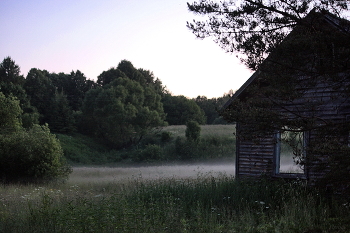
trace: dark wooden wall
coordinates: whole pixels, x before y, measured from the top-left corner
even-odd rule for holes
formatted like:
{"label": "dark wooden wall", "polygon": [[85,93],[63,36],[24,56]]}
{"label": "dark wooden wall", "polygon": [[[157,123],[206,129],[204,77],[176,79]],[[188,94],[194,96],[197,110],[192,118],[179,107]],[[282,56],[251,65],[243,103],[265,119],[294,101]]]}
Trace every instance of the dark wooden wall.
{"label": "dark wooden wall", "polygon": [[[299,112],[297,113],[304,117],[312,117],[321,119],[316,124],[321,126],[327,122],[344,122],[350,120],[350,101],[346,97],[342,97],[339,90],[334,89],[329,85],[322,83],[318,83],[317,85],[310,87],[304,87],[304,93],[303,97],[287,103],[285,105],[280,111],[287,113],[290,111]],[[264,175],[275,176],[276,165],[275,162],[275,144],[276,142],[275,135],[267,135],[254,142],[250,140],[241,140],[237,139],[236,158],[236,177],[258,177]],[[312,182],[324,176],[326,170],[322,170],[316,169],[317,163],[310,163],[310,166],[305,168],[305,178]],[[317,135],[314,131],[309,131],[308,138],[309,143],[313,141]],[[316,103],[317,108],[311,108],[313,102]],[[237,129],[244,126],[237,124]],[[290,117],[294,118],[296,117],[293,113]],[[237,132],[237,137],[239,138],[238,130]]]}

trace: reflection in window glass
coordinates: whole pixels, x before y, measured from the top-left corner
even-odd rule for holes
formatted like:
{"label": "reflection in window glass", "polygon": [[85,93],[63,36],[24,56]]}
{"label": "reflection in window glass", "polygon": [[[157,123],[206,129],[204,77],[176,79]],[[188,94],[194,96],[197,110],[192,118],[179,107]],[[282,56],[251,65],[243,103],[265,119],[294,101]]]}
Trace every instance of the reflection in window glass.
{"label": "reflection in window glass", "polygon": [[304,133],[299,131],[284,131],[277,134],[277,138],[276,159],[277,166],[276,169],[276,173],[304,173],[302,162],[303,158],[305,155],[304,151],[305,146]]}

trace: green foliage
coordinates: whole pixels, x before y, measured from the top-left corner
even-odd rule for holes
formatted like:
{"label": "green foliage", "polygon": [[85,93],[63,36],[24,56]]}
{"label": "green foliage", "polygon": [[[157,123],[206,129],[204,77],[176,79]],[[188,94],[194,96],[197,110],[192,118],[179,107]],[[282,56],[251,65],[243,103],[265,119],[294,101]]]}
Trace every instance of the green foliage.
{"label": "green foliage", "polygon": [[76,165],[104,165],[119,162],[122,160],[122,152],[115,151],[106,146],[101,140],[95,139],[79,133],[69,134],[70,135],[62,134],[58,134],[56,135],[59,140],[63,150],[65,158],[67,159],[69,163]]}
{"label": "green foliage", "polygon": [[33,127],[27,130],[20,130],[7,134],[0,134],[0,157],[1,163],[0,167],[2,182],[37,182],[50,181],[58,179],[66,179],[71,170],[67,165],[63,156],[63,152],[59,142],[55,136],[51,134],[47,125],[42,126],[34,125]]}
{"label": "green foliage", "polygon": [[226,93],[221,97],[208,99],[207,97],[203,96],[198,96],[198,97],[194,99],[198,106],[203,110],[207,120],[206,119],[206,124],[227,124],[227,122],[220,117],[219,112],[219,111],[232,95],[232,89],[227,95]]}
{"label": "green foliage", "polygon": [[233,134],[234,130],[234,125],[202,125],[200,133],[200,139],[196,142],[190,140],[186,140],[186,126],[168,126],[163,129],[164,132],[169,132],[173,135],[174,139],[166,143],[162,143],[163,148],[166,160],[198,160],[220,158],[234,158],[236,141],[235,137]]}
{"label": "green foliage", "polygon": [[202,160],[220,158],[226,158],[233,159],[235,154],[235,138],[233,134],[234,126],[230,125],[206,125],[201,127],[201,139],[197,142],[188,141],[185,136],[186,126],[171,126],[165,127],[160,131],[156,130],[142,138],[142,140],[136,145],[126,149],[116,150],[111,150],[104,142],[101,138],[94,138],[76,133],[68,135],[58,134],[57,136],[60,140],[65,156],[71,164],[83,164],[102,165],[119,163],[120,164],[128,164],[133,161],[138,162],[144,161],[149,162],[157,162],[187,160]]}
{"label": "green foliage", "polygon": [[205,124],[206,120],[205,114],[203,110],[198,106],[194,100],[186,98],[185,96],[173,96],[167,93],[162,100],[164,108],[164,112],[166,113],[166,121],[171,125],[183,125],[192,120],[196,121],[200,124]]}
{"label": "green foliage", "polygon": [[66,75],[67,82],[66,86],[63,90],[67,96],[68,103],[72,110],[77,111],[81,109],[83,102],[85,94],[88,90],[92,88],[88,82],[92,80],[87,80],[85,76],[81,71],[77,70],[76,72],[72,71],[70,75]]}
{"label": "green foliage", "polygon": [[185,134],[188,141],[198,142],[200,140],[200,136],[201,128],[199,124],[195,121],[189,121],[186,125],[186,129]]}
{"label": "green foliage", "polygon": [[162,149],[159,145],[149,144],[147,145],[146,145],[144,149],[141,149],[136,151],[137,154],[135,158],[134,157],[134,161],[140,162],[143,161],[161,161],[164,157],[164,155]]}
{"label": "green foliage", "polygon": [[42,71],[34,68],[29,71],[25,80],[24,87],[27,93],[30,98],[30,102],[38,111],[41,114],[40,119],[40,124],[47,123],[51,115],[50,110],[51,104],[56,90],[50,78],[50,74],[46,70]]}
{"label": "green foliage", "polygon": [[0,65],[0,82],[11,83],[15,85],[19,85],[23,84],[24,79],[23,76],[20,75],[20,67],[17,65],[15,63],[10,57],[6,57],[2,62]]}
{"label": "green foliage", "polygon": [[32,125],[39,124],[39,119],[40,115],[35,108],[36,107],[30,106],[29,107],[25,107],[23,108],[23,112],[21,116],[22,126],[25,128],[29,128],[34,126]]}
{"label": "green foliage", "polygon": [[[119,65],[123,71],[117,71],[113,68],[108,71],[101,74],[100,80],[107,76],[108,78],[101,82],[105,85],[103,87],[89,91],[86,95],[83,107],[83,113],[87,122],[91,122],[91,125],[86,125],[90,130],[94,134],[105,139],[112,147],[117,148],[127,147],[136,143],[151,129],[155,127],[164,125],[164,120],[165,116],[161,101],[161,97],[153,87],[155,84],[150,83],[149,76],[145,77],[138,70],[134,68],[130,62],[122,61]],[[125,75],[117,76],[113,76],[121,72]]]}
{"label": "green foliage", "polygon": [[79,71],[73,71],[69,74],[59,73],[60,74],[50,73],[47,70],[31,69],[28,74],[25,81],[24,86],[25,89],[30,98],[31,104],[37,108],[40,114],[40,124],[48,123],[53,132],[71,132],[76,129],[76,125],[73,119],[73,110],[77,111],[81,110],[82,103],[86,92],[95,85],[90,85],[84,74]]}
{"label": "green foliage", "polygon": [[14,97],[8,97],[6,98],[4,94],[0,91],[0,133],[12,132],[17,130],[21,127],[21,123],[20,116],[22,112],[21,107],[20,109],[19,101]]}
{"label": "green foliage", "polygon": [[188,141],[185,136],[186,126],[169,126],[165,127],[160,131],[156,130],[152,133],[146,134],[139,143],[127,149],[113,150],[108,146],[102,138],[95,138],[77,133],[66,135],[57,133],[57,137],[60,141],[66,158],[71,164],[88,165],[127,164],[133,161],[138,162],[144,161],[151,162],[177,161],[180,160],[202,160],[220,158],[226,158],[233,159],[235,154],[235,138],[233,134],[234,126],[230,125],[203,125],[201,132],[201,138],[198,143]]}
{"label": "green foliage", "polygon": [[198,96],[198,97],[194,99],[198,106],[204,111],[206,118],[206,124],[212,124],[213,122],[219,115],[217,111],[216,98],[208,99],[207,97],[203,96]]}
{"label": "green foliage", "polygon": [[56,92],[54,97],[49,108],[50,114],[47,120],[51,130],[54,132],[67,133],[75,131],[75,123],[74,119],[73,112],[70,107],[67,98],[68,97],[61,92],[61,93]]}
{"label": "green foliage", "polygon": [[171,140],[172,136],[171,132],[170,132],[164,131],[166,132],[162,132],[161,135],[161,140],[163,143],[168,142]]}
{"label": "green foliage", "polygon": [[108,85],[109,84],[117,78],[121,77],[122,78],[128,78],[125,73],[124,73],[119,69],[112,68],[107,71],[104,71],[98,76],[97,83],[98,84],[102,86]]}
{"label": "green foliage", "polygon": [[47,73],[47,76],[52,84],[55,88],[55,90],[66,95],[69,105],[72,110],[77,111],[81,110],[83,100],[87,91],[95,87],[96,83],[91,80],[87,80],[83,73],[78,70],[77,71],[73,71],[69,74],[60,73],[56,74],[57,73]]}
{"label": "green foliage", "polygon": [[[62,149],[57,139],[51,134],[47,125],[43,126],[33,125],[36,120],[35,113],[31,112],[27,112],[21,116],[22,110],[20,106],[20,101],[13,97],[6,97],[0,91],[0,158],[1,162],[0,167],[0,178],[2,182],[29,182],[48,181],[67,178],[70,171],[64,159]],[[26,122],[27,129],[22,128],[22,119]]]}
{"label": "green foliage", "polygon": [[92,89],[86,93],[84,100],[82,109],[81,114],[78,115],[77,125],[79,130],[79,132],[92,136],[94,136],[98,129],[98,125],[94,116],[94,104],[95,100],[101,91],[99,86],[98,88],[94,89]]}
{"label": "green foliage", "polygon": [[[133,160],[142,154],[155,160],[172,160],[180,158],[189,158],[176,152],[175,147],[175,133],[164,131],[153,134],[155,127],[166,125],[163,103],[167,104],[169,121],[178,124],[184,124],[191,120],[204,124],[206,120],[204,112],[197,104],[195,100],[191,100],[183,96],[171,96],[162,85],[161,81],[155,77],[151,70],[137,69],[128,61],[124,60],[120,62],[117,68],[112,68],[101,73],[96,83],[86,79],[83,73],[78,70],[69,74],[59,73],[51,73],[45,70],[31,69],[25,79],[20,75],[19,67],[9,58],[5,58],[1,66],[1,87],[5,92],[6,101],[19,101],[19,107],[8,107],[2,103],[2,112],[8,115],[22,109],[22,114],[14,118],[13,130],[19,130],[21,122],[25,128],[29,129],[38,123],[42,124],[48,123],[51,131],[57,133],[61,140],[65,155],[70,163],[81,164],[102,164]],[[191,158],[200,158],[199,150],[195,149],[196,153]],[[185,128],[180,140],[185,141]],[[189,145],[187,150],[191,151],[191,145]],[[78,134],[83,132],[87,137]],[[122,150],[111,150],[111,147]],[[161,154],[156,151],[160,148]],[[76,130],[80,132],[72,134]],[[208,157],[207,153],[202,157]],[[2,95],[1,100],[5,100]]]}
{"label": "green foliage", "polygon": [[192,159],[196,156],[195,149],[196,148],[194,143],[190,141],[187,141],[182,138],[178,136],[175,141],[175,152],[177,156],[180,160],[188,160]]}
{"label": "green foliage", "polygon": [[16,97],[20,102],[20,106],[23,111],[21,117],[24,128],[29,128],[34,124],[38,123],[39,115],[37,111],[34,107],[30,105],[29,99],[23,85],[25,81],[23,77],[20,74],[20,69],[10,57],[6,57],[0,65],[0,91],[7,97]]}
{"label": "green foliage", "polygon": [[178,137],[176,138],[174,148],[175,154],[174,158],[182,160],[195,160],[221,158],[233,158],[235,154],[235,145],[236,145],[234,137],[217,136],[211,135],[213,136],[208,136],[202,137],[200,141],[197,142],[185,140],[184,138]]}

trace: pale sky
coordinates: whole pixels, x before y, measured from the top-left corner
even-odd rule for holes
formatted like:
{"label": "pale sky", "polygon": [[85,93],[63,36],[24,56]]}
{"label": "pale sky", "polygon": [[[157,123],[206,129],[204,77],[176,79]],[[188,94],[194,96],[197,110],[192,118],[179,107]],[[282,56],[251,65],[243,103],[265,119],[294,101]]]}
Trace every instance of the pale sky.
{"label": "pale sky", "polygon": [[209,38],[202,40],[197,39],[186,26],[186,21],[192,21],[196,16],[187,10],[187,0],[0,0],[0,61],[9,55],[20,67],[22,73],[25,77],[31,68],[45,69],[51,72],[60,72],[69,73],[73,70],[80,70],[89,79],[96,80],[98,75],[112,67],[116,67],[121,60],[125,59],[130,61],[137,68],[151,70],[174,95],[182,95],[192,98],[203,95],[209,98],[222,96],[231,89],[236,90],[253,74],[241,64],[234,54],[228,54]]}

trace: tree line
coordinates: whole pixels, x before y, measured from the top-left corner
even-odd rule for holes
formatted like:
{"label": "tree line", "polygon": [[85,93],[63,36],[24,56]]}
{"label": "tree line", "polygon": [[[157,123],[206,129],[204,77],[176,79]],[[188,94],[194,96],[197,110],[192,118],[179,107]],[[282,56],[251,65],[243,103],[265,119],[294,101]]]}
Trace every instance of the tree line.
{"label": "tree line", "polygon": [[96,81],[87,79],[81,71],[73,71],[69,74],[61,73],[53,73],[43,70],[32,68],[25,77],[20,74],[20,68],[11,57],[6,57],[0,65],[0,92],[7,98],[14,98],[19,101],[19,106],[22,112],[19,117],[21,124],[24,128],[29,128],[36,124],[42,125],[47,124],[52,132],[68,134],[73,132],[77,132],[101,139],[110,146],[117,149],[127,147],[136,143],[153,128],[168,125],[182,125],[194,120],[200,124],[216,124],[225,123],[216,110],[221,107],[231,95],[225,93],[222,97],[209,99],[203,95],[193,99],[173,95],[151,71],[140,68],[136,69],[130,61],[122,60],[117,66],[103,72],[98,76]]}

